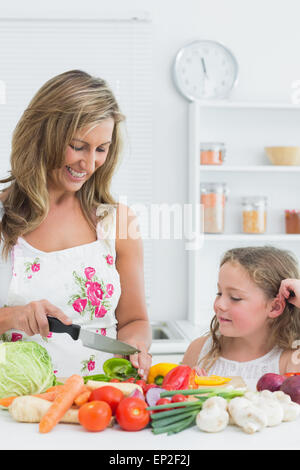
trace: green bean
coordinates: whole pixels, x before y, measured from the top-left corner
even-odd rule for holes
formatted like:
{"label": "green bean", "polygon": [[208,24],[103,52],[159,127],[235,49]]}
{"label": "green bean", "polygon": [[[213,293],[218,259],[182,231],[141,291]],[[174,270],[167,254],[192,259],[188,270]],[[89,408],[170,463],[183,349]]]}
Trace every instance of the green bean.
{"label": "green bean", "polygon": [[[180,422],[184,419],[190,417],[194,413],[189,410],[188,410],[183,413],[171,416],[172,417],[166,417],[159,420],[153,421],[151,424],[154,429],[157,428],[163,427],[173,423]],[[198,413],[200,410],[200,409],[196,412]]]}
{"label": "green bean", "polygon": [[[171,397],[178,394],[187,395],[194,395],[208,393],[215,393],[215,389],[207,388],[209,389],[194,389],[176,390],[166,391],[161,393],[160,396],[161,398],[166,397]],[[222,389],[217,393],[226,391],[226,389]]]}
{"label": "green bean", "polygon": [[171,409],[174,408],[185,407],[192,406],[196,403],[202,404],[202,400],[196,400],[194,401],[189,401],[173,403],[169,403],[161,405],[151,406],[146,408],[149,412],[150,410],[157,411],[164,409],[163,410],[171,408]]}
{"label": "green bean", "polygon": [[166,411],[162,411],[152,414],[151,415],[151,420],[156,421],[158,421],[163,418],[172,416],[179,415],[186,412],[187,410],[192,412],[195,408],[196,409],[200,410],[202,407],[202,403],[200,403],[196,402],[194,406],[185,407],[182,407],[178,409],[170,409]]}

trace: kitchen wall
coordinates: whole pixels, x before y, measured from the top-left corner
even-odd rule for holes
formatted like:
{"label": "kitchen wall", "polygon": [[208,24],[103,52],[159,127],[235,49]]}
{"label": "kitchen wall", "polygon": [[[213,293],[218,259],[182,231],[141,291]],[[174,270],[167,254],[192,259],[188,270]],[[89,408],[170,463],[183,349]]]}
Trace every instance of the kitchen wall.
{"label": "kitchen wall", "polygon": [[[98,16],[103,11],[148,11],[153,21],[154,112],[153,129],[153,203],[183,204],[187,202],[188,187],[187,174],[187,118],[188,108],[187,103],[175,90],[171,77],[171,66],[176,53],[181,46],[195,39],[210,39],[220,41],[231,49],[239,62],[240,70],[239,82],[232,97],[238,99],[277,100],[289,100],[292,82],[300,78],[300,63],[299,56],[300,30],[299,26],[300,4],[297,0],[185,0],[112,0],[108,2],[101,0],[53,0],[46,2],[35,0],[11,0],[1,4],[0,17],[25,17],[70,16],[78,18]],[[183,240],[155,240],[153,254],[152,304],[150,312],[151,319],[185,319],[187,312],[187,254]],[[209,322],[209,313],[205,312],[205,321]],[[217,256],[223,247],[218,245]],[[281,178],[276,181],[274,185],[280,184]],[[210,263],[206,256],[203,262]],[[216,289],[213,284],[212,293]],[[217,264],[214,258],[212,264]]]}

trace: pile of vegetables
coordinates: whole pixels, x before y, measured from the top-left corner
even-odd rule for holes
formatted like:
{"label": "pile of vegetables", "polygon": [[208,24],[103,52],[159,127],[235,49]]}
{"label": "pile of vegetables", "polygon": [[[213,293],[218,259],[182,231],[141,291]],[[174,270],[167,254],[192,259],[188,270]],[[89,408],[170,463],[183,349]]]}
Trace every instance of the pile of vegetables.
{"label": "pile of vegetables", "polygon": [[138,431],[148,426],[154,434],[173,434],[195,425],[203,432],[220,432],[230,424],[238,426],[246,433],[254,433],[268,426],[275,426],[284,421],[292,421],[300,415],[300,374],[289,374],[282,376],[275,374],[266,374],[258,380],[256,393],[244,389],[216,388],[217,385],[227,384],[231,379],[217,376],[197,376],[195,370],[185,365],[161,363],[151,367],[147,382],[141,379],[136,370],[128,360],[116,358],[107,360],[103,366],[103,374],[82,377],[78,375],[71,375],[63,385],[56,382],[50,358],[45,348],[33,342],[17,342],[0,344],[0,407],[6,408],[16,421],[39,423],[39,433],[49,433],[59,422],[81,424],[88,432],[99,432],[116,423],[125,431]]}

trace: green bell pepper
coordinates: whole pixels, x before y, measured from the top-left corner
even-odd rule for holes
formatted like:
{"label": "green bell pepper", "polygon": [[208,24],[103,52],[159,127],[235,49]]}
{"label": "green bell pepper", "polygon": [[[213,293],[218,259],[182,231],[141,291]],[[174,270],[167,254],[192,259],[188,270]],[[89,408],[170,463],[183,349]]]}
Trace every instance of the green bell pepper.
{"label": "green bell pepper", "polygon": [[103,365],[103,370],[105,374],[111,378],[113,378],[121,380],[125,380],[132,377],[138,379],[141,377],[137,374],[137,369],[132,366],[131,362],[125,359],[121,358],[112,358],[105,361]]}

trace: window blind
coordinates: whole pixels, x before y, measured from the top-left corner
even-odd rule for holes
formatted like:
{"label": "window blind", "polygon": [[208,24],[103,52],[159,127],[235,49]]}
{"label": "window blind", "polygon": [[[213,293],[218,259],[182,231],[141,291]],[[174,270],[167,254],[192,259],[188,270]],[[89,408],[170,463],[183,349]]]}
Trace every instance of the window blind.
{"label": "window blind", "polygon": [[[9,161],[12,132],[18,120],[34,94],[48,79],[67,70],[80,69],[106,80],[112,89],[126,118],[125,147],[118,170],[112,183],[112,193],[117,200],[126,199],[128,205],[141,204],[150,207],[152,196],[152,26],[149,18],[123,18],[85,19],[0,19],[0,79],[6,84],[6,103],[0,106],[0,176],[5,177],[10,167]],[[144,267],[147,306],[150,307],[151,261],[151,240],[144,239]],[[142,236],[144,232],[143,220],[140,220]]]}

